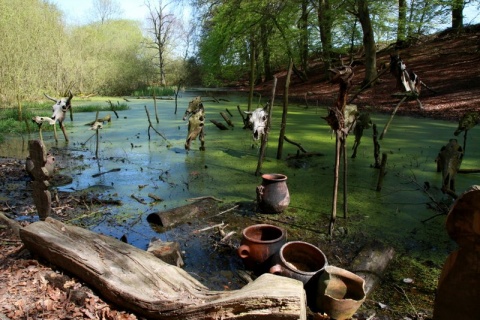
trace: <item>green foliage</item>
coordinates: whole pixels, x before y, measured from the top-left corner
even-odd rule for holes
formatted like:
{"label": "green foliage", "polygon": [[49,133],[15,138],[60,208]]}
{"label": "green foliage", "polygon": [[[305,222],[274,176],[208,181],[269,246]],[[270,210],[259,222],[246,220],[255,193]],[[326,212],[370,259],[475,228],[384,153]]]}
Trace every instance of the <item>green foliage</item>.
{"label": "green foliage", "polygon": [[[76,106],[74,112],[83,113],[88,112],[105,111],[109,111],[113,108],[109,105],[99,105],[91,104],[93,105]],[[118,104],[113,104],[115,112],[116,111],[127,110],[131,108],[125,103],[116,103]]]}
{"label": "green foliage", "polygon": [[173,87],[163,87],[153,86],[150,86],[146,87],[140,88],[134,91],[131,95],[134,96],[138,97],[143,96],[153,96],[154,94],[157,96],[172,96],[175,94],[175,90],[177,90]]}

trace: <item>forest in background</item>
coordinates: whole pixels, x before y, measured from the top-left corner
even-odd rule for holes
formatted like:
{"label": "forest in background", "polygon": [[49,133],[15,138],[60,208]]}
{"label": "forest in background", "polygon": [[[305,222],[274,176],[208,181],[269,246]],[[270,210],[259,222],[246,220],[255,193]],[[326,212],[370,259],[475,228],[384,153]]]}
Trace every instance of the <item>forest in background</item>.
{"label": "forest in background", "polygon": [[[377,72],[376,51],[394,43],[399,48],[412,44],[423,35],[436,31],[438,26],[448,24],[459,33],[465,24],[463,11],[467,5],[479,9],[480,0],[392,0],[384,1],[362,0],[202,0],[144,1],[150,13],[144,22],[116,18],[115,11],[118,6],[117,0],[94,0],[97,20],[83,25],[70,24],[56,5],[44,0],[0,0],[0,32],[2,36],[2,47],[0,51],[0,104],[3,108],[42,98],[44,92],[59,96],[71,90],[77,95],[130,95],[136,90],[151,86],[172,86],[178,89],[185,86],[203,86],[212,87],[243,84],[255,85],[272,79],[275,73],[286,68],[291,59],[294,63],[294,70],[297,76],[308,80],[311,61],[322,62],[326,71],[341,56],[351,60],[358,59],[366,66],[365,82],[374,79]],[[175,14],[173,8],[185,4],[192,8],[188,21]]]}

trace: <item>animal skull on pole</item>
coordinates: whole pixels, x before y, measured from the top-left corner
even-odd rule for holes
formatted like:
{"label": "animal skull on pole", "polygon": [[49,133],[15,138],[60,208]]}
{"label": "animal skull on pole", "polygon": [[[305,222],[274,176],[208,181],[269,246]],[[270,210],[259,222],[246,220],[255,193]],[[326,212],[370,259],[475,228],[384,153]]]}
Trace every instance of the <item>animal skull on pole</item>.
{"label": "animal skull on pole", "polygon": [[[53,113],[51,119],[53,119],[55,122],[58,121],[61,129],[67,142],[69,140],[66,131],[64,124],[66,113],[71,107],[71,102],[73,95],[71,91],[69,91],[69,97],[65,98],[56,99],[51,97],[44,93],[45,97],[55,102],[52,108]],[[58,142],[56,130],[56,126],[54,124],[54,131],[55,141]]]}

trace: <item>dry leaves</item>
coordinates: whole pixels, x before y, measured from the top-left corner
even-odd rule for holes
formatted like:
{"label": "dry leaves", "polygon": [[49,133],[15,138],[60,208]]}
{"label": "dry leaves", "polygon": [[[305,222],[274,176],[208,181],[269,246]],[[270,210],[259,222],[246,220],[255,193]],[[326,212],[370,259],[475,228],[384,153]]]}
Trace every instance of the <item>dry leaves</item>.
{"label": "dry leaves", "polygon": [[[10,319],[41,319],[45,320],[70,319],[128,320],[138,319],[135,315],[122,311],[115,310],[115,307],[108,304],[80,282],[67,276],[55,271],[30,257],[28,251],[24,250],[20,241],[0,241],[0,316],[4,315]],[[15,236],[5,229],[4,225],[0,225],[0,239],[15,239]]]}

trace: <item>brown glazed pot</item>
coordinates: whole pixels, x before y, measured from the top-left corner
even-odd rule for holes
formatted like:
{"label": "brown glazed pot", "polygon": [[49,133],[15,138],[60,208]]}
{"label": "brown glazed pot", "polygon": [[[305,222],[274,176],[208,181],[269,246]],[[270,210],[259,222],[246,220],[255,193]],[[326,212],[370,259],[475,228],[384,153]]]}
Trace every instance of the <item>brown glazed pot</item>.
{"label": "brown glazed pot", "polygon": [[365,300],[366,296],[365,289],[365,282],[363,278],[347,270],[333,266],[327,266],[324,273],[320,277],[318,284],[318,293],[315,305],[315,308],[326,313],[332,318],[338,320],[350,319]]}
{"label": "brown glazed pot", "polygon": [[287,179],[287,175],[272,173],[274,174],[262,174],[262,184],[256,187],[257,199],[258,205],[261,211],[265,213],[280,213],[287,209],[290,202],[290,196],[288,188],[286,183]]}
{"label": "brown glazed pot", "polygon": [[261,272],[267,271],[271,264],[271,257],[280,250],[280,249],[286,242],[286,234],[284,230],[276,226],[265,224],[258,224],[247,227],[243,230],[241,244],[237,251],[244,263],[246,268],[254,271]]}

